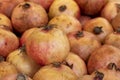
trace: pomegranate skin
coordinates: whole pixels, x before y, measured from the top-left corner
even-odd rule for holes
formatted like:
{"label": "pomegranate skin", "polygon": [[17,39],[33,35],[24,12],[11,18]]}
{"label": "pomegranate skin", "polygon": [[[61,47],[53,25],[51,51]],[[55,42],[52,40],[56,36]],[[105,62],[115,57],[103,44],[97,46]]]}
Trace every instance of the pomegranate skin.
{"label": "pomegranate skin", "polygon": [[16,35],[13,33],[9,31],[2,29],[0,29],[0,35],[1,33],[0,38],[0,55],[6,57],[7,57],[8,54],[13,51],[19,47],[19,41]]}
{"label": "pomegranate skin", "polygon": [[60,30],[56,28],[53,28],[50,30],[49,31],[50,27],[48,26],[45,27],[47,28],[43,27],[37,30],[33,31],[33,32],[26,41],[26,45],[25,43],[26,46],[27,54],[36,61],[36,62],[41,64],[42,65],[51,64],[49,63],[57,62],[61,62],[67,57],[69,50],[70,52],[70,47],[68,39],[66,35]]}
{"label": "pomegranate skin", "polygon": [[0,13],[2,13],[6,15],[7,17],[11,18],[11,16],[13,9],[20,3],[25,1],[23,0],[0,0]]}
{"label": "pomegranate skin", "polygon": [[88,72],[91,73],[98,69],[102,68],[106,68],[109,63],[115,63],[119,68],[120,66],[120,57],[119,59],[120,55],[120,50],[117,48],[113,46],[109,45],[103,45],[102,47],[92,53],[88,61],[87,68],[88,68]]}
{"label": "pomegranate skin", "polygon": [[22,3],[21,3],[14,8],[11,19],[12,19],[12,23],[14,28],[17,32],[22,33],[28,29],[35,27],[40,27],[45,26],[48,22],[48,18],[47,14],[45,10],[42,6],[32,2],[24,2]]}
{"label": "pomegranate skin", "polygon": [[56,16],[63,14],[69,15],[74,17],[78,19],[80,18],[80,9],[76,2],[73,0],[54,0],[54,1],[50,7],[49,10],[48,14],[50,18],[50,19]]}

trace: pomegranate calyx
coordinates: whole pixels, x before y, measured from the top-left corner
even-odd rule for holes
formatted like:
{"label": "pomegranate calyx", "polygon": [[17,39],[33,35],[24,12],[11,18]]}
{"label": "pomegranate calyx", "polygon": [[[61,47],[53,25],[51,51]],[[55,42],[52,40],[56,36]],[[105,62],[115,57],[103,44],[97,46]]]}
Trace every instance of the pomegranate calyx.
{"label": "pomegranate calyx", "polygon": [[79,38],[84,36],[83,32],[82,31],[78,31],[75,35],[76,38]]}
{"label": "pomegranate calyx", "polygon": [[43,30],[48,31],[53,29],[55,25],[53,24],[49,25],[45,26],[44,25]]}
{"label": "pomegranate calyx", "polygon": [[20,52],[26,52],[25,45],[22,45],[22,47],[20,47]]}
{"label": "pomegranate calyx", "polygon": [[116,30],[117,33],[120,33],[120,28],[119,26]]}
{"label": "pomegranate calyx", "polygon": [[113,69],[117,70],[117,67],[115,63],[109,63],[107,67],[108,69],[113,70]]}
{"label": "pomegranate calyx", "polygon": [[67,9],[66,5],[62,5],[59,7],[59,11],[62,12],[66,10]]}
{"label": "pomegranate calyx", "polygon": [[53,66],[57,68],[61,67],[61,63],[59,62],[55,62],[51,64],[53,65]]}
{"label": "pomegranate calyx", "polygon": [[70,68],[73,69],[73,64],[70,64],[66,61],[63,62],[63,63]]}
{"label": "pomegranate calyx", "polygon": [[21,73],[17,75],[17,79],[15,80],[26,80],[26,76],[23,74]]}
{"label": "pomegranate calyx", "polygon": [[104,76],[104,74],[98,71],[96,71],[95,74],[94,80],[103,80]]}
{"label": "pomegranate calyx", "polygon": [[5,61],[5,58],[2,56],[0,56],[0,62]]}
{"label": "pomegranate calyx", "polygon": [[120,11],[120,4],[116,3],[117,10],[118,14]]}
{"label": "pomegranate calyx", "polygon": [[93,29],[93,33],[97,35],[101,33],[102,31],[103,33],[102,28],[103,27],[96,27]]}
{"label": "pomegranate calyx", "polygon": [[30,4],[28,3],[26,3],[23,5],[22,6],[23,9],[27,9],[30,8]]}

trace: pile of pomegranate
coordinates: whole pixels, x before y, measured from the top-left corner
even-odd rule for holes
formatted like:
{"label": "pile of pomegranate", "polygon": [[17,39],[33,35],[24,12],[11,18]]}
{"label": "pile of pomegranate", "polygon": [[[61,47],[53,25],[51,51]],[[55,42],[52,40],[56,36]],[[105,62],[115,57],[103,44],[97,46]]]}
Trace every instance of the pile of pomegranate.
{"label": "pile of pomegranate", "polygon": [[120,0],[0,0],[0,80],[120,80]]}

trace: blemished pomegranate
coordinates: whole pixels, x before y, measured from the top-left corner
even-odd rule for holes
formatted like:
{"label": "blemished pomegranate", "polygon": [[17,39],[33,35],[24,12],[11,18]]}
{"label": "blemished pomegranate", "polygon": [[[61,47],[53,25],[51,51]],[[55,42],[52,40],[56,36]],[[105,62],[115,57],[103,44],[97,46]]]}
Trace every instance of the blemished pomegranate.
{"label": "blemished pomegranate", "polygon": [[52,25],[56,25],[57,28],[61,29],[64,33],[69,34],[69,33],[82,30],[82,27],[80,22],[75,18],[71,16],[62,14],[62,15],[57,16],[53,18],[49,21],[48,26],[49,24]]}
{"label": "blemished pomegranate", "polygon": [[[15,66],[11,64],[8,62],[6,62],[4,57],[2,56],[0,56],[0,78],[4,77],[8,75],[14,74],[18,73],[18,71]],[[2,79],[0,79],[0,80],[1,80]]]}
{"label": "blemished pomegranate", "polygon": [[79,57],[79,56],[72,52],[71,51],[63,63],[71,68],[75,74],[79,77],[84,75],[87,74],[87,68],[85,62],[82,60],[83,59]]}
{"label": "blemished pomegranate", "polygon": [[0,0],[0,13],[2,13],[6,15],[7,17],[11,18],[11,16],[13,9],[20,3],[25,1],[23,0]]}
{"label": "blemished pomegranate", "polygon": [[119,30],[120,28],[120,22],[119,24],[120,20],[120,13],[119,13],[113,18],[115,19],[112,19],[111,23],[115,31]]}
{"label": "blemished pomegranate", "polygon": [[73,52],[80,56],[83,60],[87,62],[88,59],[92,52],[97,49],[101,46],[101,43],[100,43],[95,35],[89,32],[85,31],[78,31],[73,33],[72,33],[68,35],[68,38],[70,42],[71,52]]}
{"label": "blemished pomegranate", "polygon": [[103,46],[92,53],[88,61],[87,68],[88,68],[88,72],[91,73],[98,69],[102,68],[106,68],[109,63],[115,63],[116,65],[116,66],[120,67],[120,57],[119,59],[120,55],[120,50],[117,48],[111,45],[108,45],[107,44],[103,45]]}
{"label": "blemished pomegranate", "polygon": [[107,68],[104,69],[102,68],[95,71],[90,75],[86,75],[80,78],[79,80],[119,80],[120,78],[120,72],[118,67],[117,69],[117,66],[113,63],[109,63],[111,64],[108,64]]}
{"label": "blemished pomegranate", "polygon": [[118,29],[117,31],[110,34],[106,37],[104,43],[107,44],[114,46],[120,49],[120,30]]}
{"label": "blemished pomegranate", "polygon": [[98,18],[94,18],[88,21],[83,28],[83,30],[94,33],[98,38],[101,42],[103,42],[106,36],[112,32],[113,32],[113,30],[112,26],[107,19],[100,17],[96,17]]}
{"label": "blemished pomegranate", "polygon": [[105,6],[101,12],[101,16],[105,18],[110,22],[113,20],[111,19],[115,19],[114,18],[120,11],[120,1],[114,0],[112,0],[108,2]]}
{"label": "blemished pomegranate", "polygon": [[51,5],[52,4],[54,0],[24,0],[26,1],[30,1],[38,4],[45,8],[47,11]]}
{"label": "blemished pomegranate", "polygon": [[1,13],[0,14],[0,28],[1,28],[12,31],[13,29],[12,28],[12,24],[9,18],[5,15]]}
{"label": "blemished pomegranate", "polygon": [[53,63],[53,64],[42,67],[38,72],[34,75],[33,80],[77,80],[78,78],[74,72],[67,66],[63,65],[60,63]]}
{"label": "blemished pomegranate", "polygon": [[26,44],[25,44],[26,46],[27,54],[36,61],[36,62],[41,64],[42,65],[51,64],[49,63],[58,62],[62,62],[67,56],[70,50],[70,47],[68,39],[66,35],[67,34],[62,33],[64,32],[59,29],[54,27],[56,26],[52,25],[49,25],[47,26],[39,28],[41,29],[34,30],[27,40],[26,39]]}
{"label": "blemished pomegranate", "polygon": [[22,36],[20,38],[20,46],[25,45],[26,41],[26,39],[30,36],[28,35],[32,34],[33,31],[39,28],[31,28],[27,30],[22,34]]}
{"label": "blemished pomegranate", "polygon": [[104,6],[108,1],[109,0],[74,0],[77,2],[81,9],[81,12],[85,13],[83,14],[91,15],[95,15],[99,13]]}
{"label": "blemished pomegranate", "polygon": [[2,29],[0,29],[0,55],[6,57],[7,57],[8,54],[13,51],[19,47],[19,41],[16,35],[10,31]]}
{"label": "blemished pomegranate", "polygon": [[38,64],[30,58],[27,54],[25,50],[25,46],[20,47],[19,49],[17,49],[9,54],[7,57],[6,61],[7,61],[15,66],[19,72],[27,75],[31,77],[33,77],[33,76],[37,71],[38,70],[40,69],[40,65]]}
{"label": "blemished pomegranate", "polygon": [[14,74],[6,76],[0,79],[1,80],[33,80],[28,76],[27,75],[20,73],[16,73],[18,74]]}
{"label": "blemished pomegranate", "polygon": [[69,15],[74,17],[78,19],[80,18],[80,9],[76,2],[73,0],[54,0],[54,1],[51,5],[49,9],[49,13],[48,14],[50,18],[50,19],[56,16],[63,14]]}
{"label": "blemished pomegranate", "polygon": [[22,33],[28,29],[35,27],[41,27],[46,25],[48,21],[48,17],[46,12],[44,8],[42,6],[32,2],[25,2],[18,4],[14,9],[12,15],[11,20],[12,18],[12,23],[14,28],[17,32]]}

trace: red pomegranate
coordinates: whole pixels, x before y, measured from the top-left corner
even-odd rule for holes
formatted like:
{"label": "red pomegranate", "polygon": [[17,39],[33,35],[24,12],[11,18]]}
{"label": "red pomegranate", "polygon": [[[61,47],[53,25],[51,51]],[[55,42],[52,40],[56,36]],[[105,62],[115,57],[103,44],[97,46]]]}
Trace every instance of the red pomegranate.
{"label": "red pomegranate", "polygon": [[0,0],[0,13],[2,13],[6,15],[7,17],[11,18],[11,16],[13,9],[20,3],[25,1],[23,0]]}
{"label": "red pomegranate", "polygon": [[33,32],[26,41],[26,42],[25,46],[26,45],[27,54],[32,58],[38,63],[40,63],[42,65],[51,64],[49,63],[58,62],[62,62],[67,56],[70,50],[69,42],[67,36],[59,29],[54,27],[54,25],[47,25],[49,26],[42,27],[39,29],[33,31]]}
{"label": "red pomegranate", "polygon": [[113,46],[109,45],[103,45],[102,47],[94,51],[91,55],[88,61],[87,68],[88,68],[88,72],[90,73],[94,72],[94,71],[99,69],[102,68],[106,68],[109,63],[115,63],[116,65],[116,66],[120,67],[120,57],[119,59],[120,55],[120,50],[117,48]]}
{"label": "red pomegranate", "polygon": [[80,18],[80,9],[76,2],[73,0],[54,0],[54,2],[52,4],[49,9],[49,13],[48,14],[50,18],[52,18],[59,15],[64,14],[72,16],[78,19]]}
{"label": "red pomegranate", "polygon": [[101,46],[101,43],[100,43],[95,35],[89,32],[85,31],[77,31],[79,32],[72,33],[68,35],[68,38],[70,42],[71,52],[73,52],[79,55],[83,60],[87,62],[88,59],[92,52],[97,49]]}
{"label": "red pomegranate", "polygon": [[81,13],[82,12],[88,15],[95,15],[99,13],[107,2],[109,1],[107,0],[74,0],[77,2],[81,9]]}
{"label": "red pomegranate", "polygon": [[19,47],[19,41],[16,35],[13,33],[7,30],[1,29],[0,30],[0,55],[6,57],[7,57],[8,54],[13,51]]}
{"label": "red pomegranate", "polygon": [[72,33],[70,32],[81,31],[82,29],[81,23],[77,20],[77,19],[73,17],[68,15],[63,15],[63,14],[59,16],[57,16],[55,17],[50,20],[48,24],[52,25],[56,25],[56,27],[60,29],[67,34]]}
{"label": "red pomegranate", "polygon": [[46,12],[44,8],[42,6],[32,2],[25,2],[21,3],[15,7],[14,11],[13,9],[12,17],[11,17],[14,29],[20,33],[22,33],[28,29],[35,27],[41,27],[46,25],[48,21],[48,17]]}

